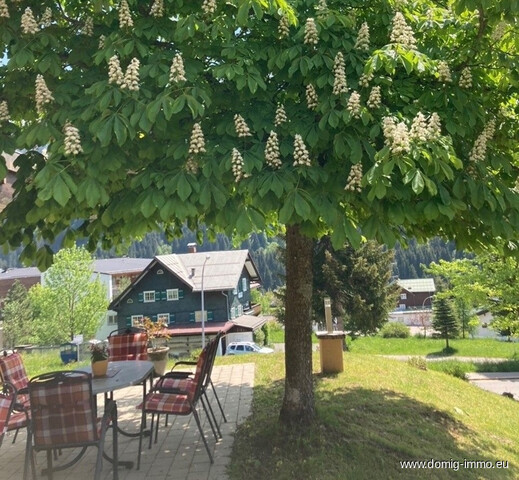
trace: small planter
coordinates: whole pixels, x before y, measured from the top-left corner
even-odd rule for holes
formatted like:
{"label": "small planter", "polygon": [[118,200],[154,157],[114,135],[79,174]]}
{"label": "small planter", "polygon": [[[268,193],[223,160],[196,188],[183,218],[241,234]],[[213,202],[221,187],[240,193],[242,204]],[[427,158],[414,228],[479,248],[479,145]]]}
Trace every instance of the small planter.
{"label": "small planter", "polygon": [[92,362],[91,366],[92,370],[92,375],[95,377],[99,377],[106,376],[108,367],[108,361],[107,359],[105,360],[99,360],[101,361]]}
{"label": "small planter", "polygon": [[154,368],[155,374],[159,376],[164,375],[167,366],[168,358],[168,353],[170,349],[168,346],[160,346],[162,347],[150,348],[147,350],[149,360],[154,363]]}

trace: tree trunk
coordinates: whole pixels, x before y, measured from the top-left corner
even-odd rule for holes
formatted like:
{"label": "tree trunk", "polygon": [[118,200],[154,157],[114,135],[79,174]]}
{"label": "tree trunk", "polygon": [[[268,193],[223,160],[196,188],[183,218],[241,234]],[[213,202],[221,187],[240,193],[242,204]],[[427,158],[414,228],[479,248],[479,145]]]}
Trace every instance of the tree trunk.
{"label": "tree trunk", "polygon": [[298,225],[287,226],[286,239],[286,286],[285,339],[285,365],[286,369],[284,397],[279,419],[285,424],[310,424],[314,418],[315,412],[312,372],[312,344],[311,340],[312,328],[311,314],[313,241],[301,233]]}

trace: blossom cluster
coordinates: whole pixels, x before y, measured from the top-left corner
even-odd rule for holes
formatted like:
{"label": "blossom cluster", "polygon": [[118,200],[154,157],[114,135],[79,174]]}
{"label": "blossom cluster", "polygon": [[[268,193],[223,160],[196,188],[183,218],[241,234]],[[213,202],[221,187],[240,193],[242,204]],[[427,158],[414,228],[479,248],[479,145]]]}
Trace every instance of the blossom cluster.
{"label": "blossom cluster", "polygon": [[370,93],[367,103],[368,108],[373,109],[380,107],[382,101],[381,94],[381,88],[380,86],[376,86],[374,87],[373,87]]}
{"label": "blossom cluster", "polygon": [[172,83],[177,83],[181,82],[186,81],[184,65],[183,59],[181,54],[177,53],[173,59],[170,69],[169,81]]}
{"label": "blossom cluster", "polygon": [[471,71],[469,67],[465,67],[460,74],[459,85],[462,88],[470,89],[472,86],[472,75]]}
{"label": "blossom cluster", "polygon": [[395,117],[384,117],[382,126],[385,139],[385,144],[390,147],[391,151],[396,154],[405,153],[410,150],[410,141],[408,129],[404,122],[397,123]]}
{"label": "blossom cluster", "polygon": [[314,18],[308,18],[306,21],[305,26],[304,43],[310,45],[315,45],[319,42],[317,27]]}
{"label": "blossom cluster", "polygon": [[21,29],[24,34],[34,34],[39,31],[39,27],[37,23],[31,8],[27,7],[22,15],[21,20]]}
{"label": "blossom cluster", "polygon": [[140,78],[139,73],[140,61],[136,58],[132,58],[132,59],[128,67],[124,76],[124,79],[121,85],[121,88],[126,88],[131,91],[139,91],[139,82]]}
{"label": "blossom cluster", "polygon": [[369,27],[366,21],[361,26],[358,33],[357,40],[354,46],[355,49],[365,51],[369,50],[370,44],[370,40]]}
{"label": "blossom cluster", "polygon": [[125,27],[129,28],[133,27],[133,21],[127,1],[128,0],[122,0],[120,5],[119,12],[119,19],[120,27]]}
{"label": "blossom cluster", "polygon": [[35,88],[36,94],[35,93],[36,105],[36,109],[39,114],[43,113],[43,109],[45,105],[52,102],[54,98],[51,92],[47,86],[45,81],[42,75],[38,74],[36,78],[35,84]]}
{"label": "blossom cluster", "polygon": [[154,0],[154,1],[150,10],[150,13],[153,17],[158,18],[162,17],[164,14],[164,5],[163,0]]}
{"label": "blossom cluster", "polygon": [[311,162],[307,148],[300,134],[295,134],[294,141],[294,159],[293,166],[311,166]]}
{"label": "blossom cluster", "polygon": [[216,0],[204,0],[201,7],[205,15],[211,15],[215,12],[217,7]]}
{"label": "blossom cluster", "polygon": [[64,139],[65,155],[76,155],[83,152],[83,149],[81,145],[81,139],[79,134],[79,130],[75,127],[69,122],[67,122],[64,127],[63,130],[65,137]]}
{"label": "blossom cluster", "polygon": [[100,50],[105,48],[105,44],[106,38],[104,35],[100,35],[99,39],[98,48]]}
{"label": "blossom cluster", "polygon": [[309,109],[315,110],[317,108],[318,104],[318,97],[317,93],[313,84],[309,84],[306,88],[306,98],[307,104]]}
{"label": "blossom cluster", "polygon": [[346,187],[345,185],[345,190],[352,192],[362,192],[361,186],[362,176],[362,163],[358,163],[352,166],[348,177]]}
{"label": "blossom cluster", "polygon": [[252,135],[250,129],[242,116],[238,114],[235,114],[234,117],[235,129],[238,136],[239,137],[245,137],[250,136]]}
{"label": "blossom cluster", "polygon": [[412,122],[410,131],[404,122],[399,122],[393,117],[384,117],[383,122],[383,132],[385,139],[385,144],[390,147],[391,151],[396,154],[408,152],[410,149],[410,141],[425,142],[438,139],[441,135],[441,122],[437,113],[432,113],[428,120],[421,112],[418,112]]}
{"label": "blossom cluster", "polygon": [[470,160],[473,162],[483,161],[485,159],[487,148],[487,143],[493,136],[495,132],[495,120],[491,119],[485,126],[483,130],[476,140],[472,149],[469,156]]}
{"label": "blossom cluster", "polygon": [[277,135],[274,131],[271,131],[268,139],[266,144],[265,153],[265,158],[267,165],[275,169],[279,169],[282,164],[280,157],[279,141]]}
{"label": "blossom cluster", "polygon": [[6,121],[10,121],[10,116],[7,101],[0,101],[0,122]]}
{"label": "blossom cluster", "polygon": [[289,36],[290,31],[290,27],[288,18],[284,15],[280,18],[278,26],[278,32],[279,36],[281,39],[286,38]]}
{"label": "blossom cluster", "polygon": [[345,70],[345,66],[344,57],[342,53],[338,52],[335,58],[333,67],[334,77],[333,94],[336,95],[347,92],[347,84]]}
{"label": "blossom cluster", "polygon": [[276,127],[288,121],[287,116],[283,105],[282,104],[278,104],[276,110],[274,123]]}
{"label": "blossom cluster", "polygon": [[439,115],[435,112],[434,111],[429,118],[428,125],[428,137],[430,140],[434,140],[440,137],[441,135],[441,121]]}
{"label": "blossom cluster", "polygon": [[206,152],[205,145],[205,139],[203,133],[200,122],[194,124],[192,130],[190,140],[189,150],[188,151],[189,155],[196,155],[201,154]]}
{"label": "blossom cluster", "polygon": [[10,18],[8,7],[5,0],[0,0],[0,18]]}
{"label": "blossom cluster", "polygon": [[93,18],[89,16],[88,16],[85,21],[83,28],[83,31],[84,35],[88,36],[92,36],[94,32],[94,25]]}
{"label": "blossom cluster", "polygon": [[410,136],[412,140],[416,140],[421,142],[425,142],[429,139],[429,134],[427,122],[425,117],[422,112],[418,112],[414,118],[412,122],[410,132]]}
{"label": "blossom cluster", "polygon": [[193,157],[188,157],[185,167],[187,172],[189,173],[196,174],[198,171],[199,165],[197,160]]}
{"label": "blossom cluster", "polygon": [[361,110],[360,95],[357,91],[353,91],[349,99],[346,107],[353,117],[358,118],[360,117]]}
{"label": "blossom cluster", "polygon": [[235,178],[235,182],[239,182],[240,180],[249,176],[249,175],[244,172],[244,163],[243,158],[239,151],[235,148],[233,148],[231,157],[232,171]]}
{"label": "blossom cluster", "polygon": [[491,40],[494,42],[501,40],[505,33],[507,28],[507,23],[503,21],[501,21],[494,29],[492,32],[491,36]]}
{"label": "blossom cluster", "polygon": [[359,81],[359,85],[366,88],[369,87],[369,83],[370,83],[374,76],[375,75],[371,72],[369,73],[364,73],[360,76]]}
{"label": "blossom cluster", "polygon": [[407,48],[414,49],[416,46],[416,41],[413,30],[407,23],[402,13],[400,12],[396,12],[393,21],[392,29],[390,37],[391,42],[400,44]]}
{"label": "blossom cluster", "polygon": [[318,17],[322,17],[327,14],[328,8],[326,0],[320,0],[315,8]]}
{"label": "blossom cluster", "polygon": [[440,61],[438,65],[438,70],[439,80],[444,83],[452,82],[452,79],[450,69],[448,63],[445,61]]}
{"label": "blossom cluster", "polygon": [[41,17],[40,22],[43,26],[44,27],[48,27],[51,25],[52,21],[52,10],[48,7],[47,7]]}
{"label": "blossom cluster", "polygon": [[114,83],[117,85],[121,85],[124,80],[124,75],[120,65],[120,61],[116,55],[113,55],[109,60],[108,67],[108,71],[109,83]]}

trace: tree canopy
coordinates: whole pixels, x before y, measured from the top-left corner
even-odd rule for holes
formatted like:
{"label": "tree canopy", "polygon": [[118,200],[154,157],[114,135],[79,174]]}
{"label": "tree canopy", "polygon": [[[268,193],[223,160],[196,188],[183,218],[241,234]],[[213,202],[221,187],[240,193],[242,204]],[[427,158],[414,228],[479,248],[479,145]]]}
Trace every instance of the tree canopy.
{"label": "tree canopy", "polygon": [[[0,215],[0,244],[13,248],[23,244],[22,258],[47,268],[53,256],[47,244],[63,233],[63,245],[70,246],[76,237],[88,237],[90,249],[118,244],[160,227],[173,236],[186,224],[194,230],[202,221],[212,229],[245,235],[256,229],[275,230],[280,226],[287,229],[287,331],[286,389],[282,417],[306,421],[314,416],[311,374],[311,274],[312,245],[307,240],[329,234],[336,249],[348,242],[357,248],[366,237],[389,245],[413,237],[422,240],[435,235],[455,239],[459,247],[480,247],[501,238],[505,247],[516,240],[519,223],[519,196],[516,189],[517,169],[518,58],[517,0],[452,1],[358,0],[207,0],[36,1],[0,2],[0,35],[7,61],[0,68],[0,150],[10,153],[20,149],[15,196]],[[6,171],[0,162],[0,178]]]}

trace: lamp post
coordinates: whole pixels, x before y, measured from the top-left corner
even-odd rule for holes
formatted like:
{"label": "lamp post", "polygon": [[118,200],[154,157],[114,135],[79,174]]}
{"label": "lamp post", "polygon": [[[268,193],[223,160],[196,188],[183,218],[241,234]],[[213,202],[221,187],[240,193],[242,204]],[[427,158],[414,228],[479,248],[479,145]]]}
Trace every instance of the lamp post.
{"label": "lamp post", "polygon": [[[427,322],[429,319],[429,315],[425,316],[426,315],[423,311],[425,310],[425,302],[429,299],[433,299],[434,295],[426,297],[423,301],[422,306],[422,311],[420,314],[420,319],[422,323],[422,325],[424,329],[424,339],[426,338],[427,334]],[[431,303],[431,309],[432,307],[432,301]]]}
{"label": "lamp post", "polygon": [[205,267],[207,262],[210,258],[210,254],[206,254],[206,256],[202,267],[201,280],[201,300],[202,322],[202,348],[205,348],[205,308],[204,299],[205,301],[204,294],[204,275]]}

